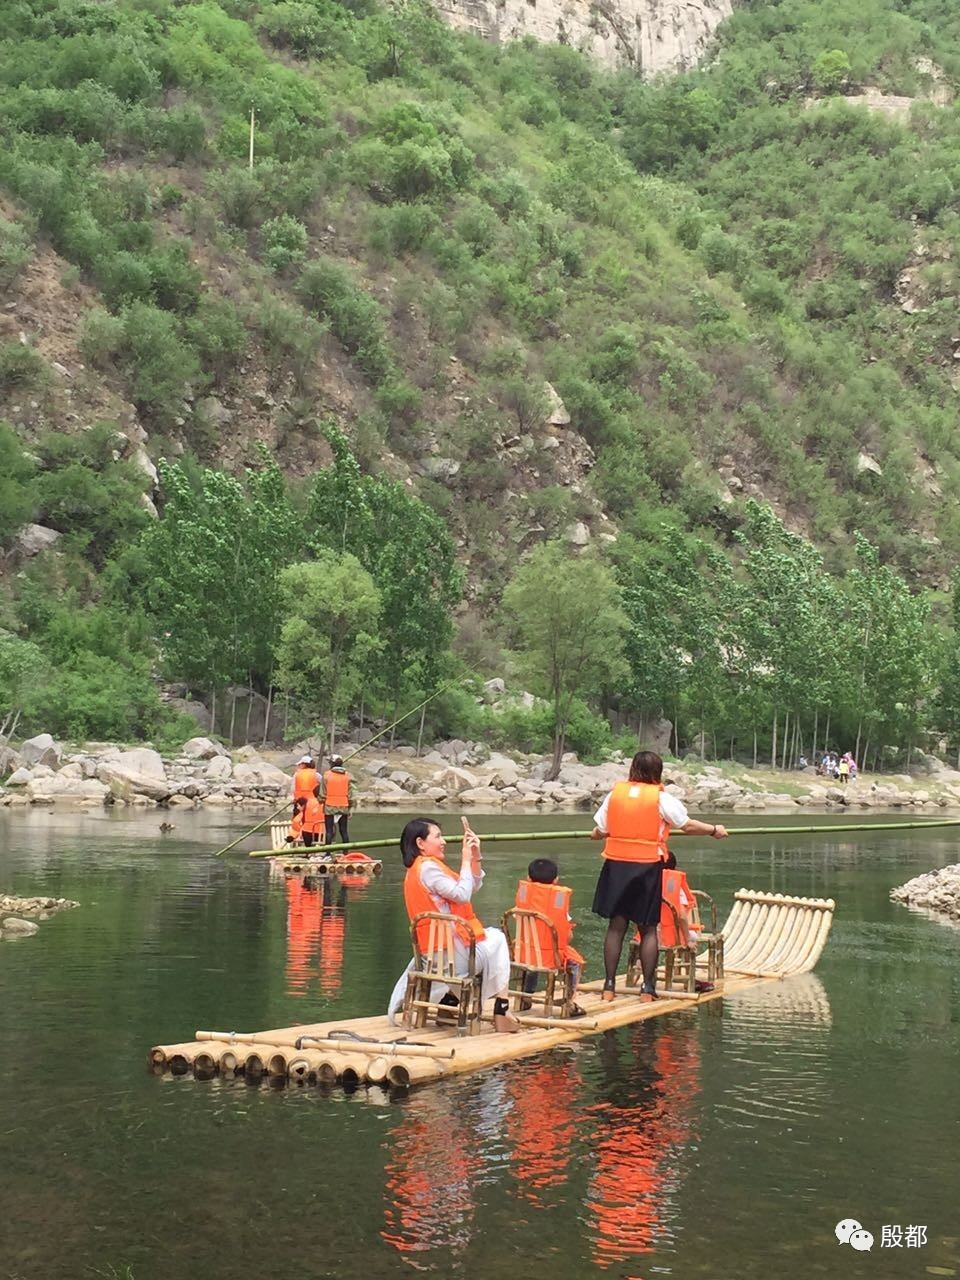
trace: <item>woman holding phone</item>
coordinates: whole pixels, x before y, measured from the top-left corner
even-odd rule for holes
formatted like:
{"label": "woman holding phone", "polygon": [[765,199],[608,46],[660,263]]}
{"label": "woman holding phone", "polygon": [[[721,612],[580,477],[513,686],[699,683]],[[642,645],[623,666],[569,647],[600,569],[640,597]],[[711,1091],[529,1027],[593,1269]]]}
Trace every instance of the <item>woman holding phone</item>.
{"label": "woman holding phone", "polygon": [[[510,1033],[518,1031],[520,1024],[509,1012],[508,991],[510,960],[507,939],[501,930],[484,927],[473,911],[472,898],[482,885],[484,876],[479,838],[464,817],[460,870],[456,873],[445,861],[446,842],[438,824],[426,819],[414,819],[407,823],[401,836],[401,851],[405,868],[404,899],[409,918],[431,911],[452,915],[455,919],[455,946],[458,973],[466,974],[471,939],[474,943],[483,1001],[493,997],[494,1027],[499,1032]],[[411,961],[394,988],[388,1007],[388,1015],[392,1022],[402,1005]],[[443,1002],[456,1004],[456,998],[448,992]]]}

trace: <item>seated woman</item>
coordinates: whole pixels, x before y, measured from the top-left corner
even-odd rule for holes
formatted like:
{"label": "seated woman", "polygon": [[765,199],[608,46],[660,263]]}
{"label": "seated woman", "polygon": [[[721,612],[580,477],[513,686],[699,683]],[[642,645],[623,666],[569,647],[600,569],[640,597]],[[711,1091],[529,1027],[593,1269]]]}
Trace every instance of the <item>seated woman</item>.
{"label": "seated woman", "polygon": [[[482,999],[494,998],[494,1027],[499,1032],[519,1031],[519,1022],[509,1013],[508,996],[510,961],[507,939],[500,929],[485,928],[473,913],[471,902],[474,892],[481,887],[484,878],[479,839],[463,818],[464,831],[459,875],[448,867],[444,860],[445,840],[438,825],[425,819],[414,819],[406,824],[401,837],[401,851],[405,867],[404,898],[409,919],[423,912],[435,911],[457,917],[455,944],[458,973],[467,974],[470,936],[474,937],[477,968],[481,977]],[[402,1006],[409,972],[413,966],[412,959],[395,986],[388,1005],[388,1016],[392,1023]]]}

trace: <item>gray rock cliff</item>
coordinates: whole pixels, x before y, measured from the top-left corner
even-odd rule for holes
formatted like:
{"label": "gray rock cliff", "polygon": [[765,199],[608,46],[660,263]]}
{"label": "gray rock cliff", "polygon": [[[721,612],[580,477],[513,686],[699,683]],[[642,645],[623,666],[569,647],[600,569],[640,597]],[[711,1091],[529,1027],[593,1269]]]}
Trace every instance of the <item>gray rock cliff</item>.
{"label": "gray rock cliff", "polygon": [[452,27],[498,43],[530,36],[543,43],[563,43],[584,51],[609,68],[631,66],[646,77],[689,69],[701,59],[719,23],[732,14],[734,0],[501,0],[433,0],[439,12]]}

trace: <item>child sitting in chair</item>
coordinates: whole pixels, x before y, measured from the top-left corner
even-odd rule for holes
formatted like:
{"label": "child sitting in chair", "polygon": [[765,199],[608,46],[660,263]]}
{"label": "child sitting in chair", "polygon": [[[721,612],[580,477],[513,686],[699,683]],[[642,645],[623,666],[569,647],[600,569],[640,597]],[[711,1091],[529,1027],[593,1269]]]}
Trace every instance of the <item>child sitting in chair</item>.
{"label": "child sitting in chair", "polygon": [[[570,941],[574,927],[569,912],[572,889],[558,884],[558,867],[551,859],[539,858],[533,860],[528,866],[528,878],[519,882],[515,900],[515,907],[523,910],[536,911],[547,917],[556,929],[559,953],[557,966],[565,969],[569,975],[571,995],[576,993],[585,961],[583,956],[572,946]],[[537,988],[537,974],[531,973],[524,978],[524,991],[531,995]],[[569,1017],[580,1017],[585,1013],[578,1004],[572,1004]]]}
{"label": "child sitting in chair", "polygon": [[[669,852],[663,868],[661,889],[662,893],[661,917],[658,932],[661,947],[680,945],[697,948],[702,930],[696,906],[696,900],[687,880],[686,874],[678,869],[675,854]],[[712,990],[714,985],[697,980],[695,989],[700,992]],[[671,911],[671,905],[676,912]]]}
{"label": "child sitting in chair", "polygon": [[306,798],[302,796],[294,801],[292,818],[290,828],[285,840],[285,844],[296,845],[302,844],[304,811],[306,806]]}

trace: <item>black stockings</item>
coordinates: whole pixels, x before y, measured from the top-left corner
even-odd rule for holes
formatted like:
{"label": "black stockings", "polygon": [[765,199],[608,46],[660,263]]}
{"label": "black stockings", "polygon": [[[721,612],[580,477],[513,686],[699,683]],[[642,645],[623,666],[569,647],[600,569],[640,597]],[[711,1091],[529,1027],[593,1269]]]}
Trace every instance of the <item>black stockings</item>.
{"label": "black stockings", "polygon": [[[608,983],[616,978],[622,951],[624,939],[629,923],[626,917],[615,914],[610,920],[604,942],[604,957],[605,977]],[[640,957],[644,987],[652,991],[654,989],[659,948],[656,926],[645,926],[640,929],[641,934]]]}

